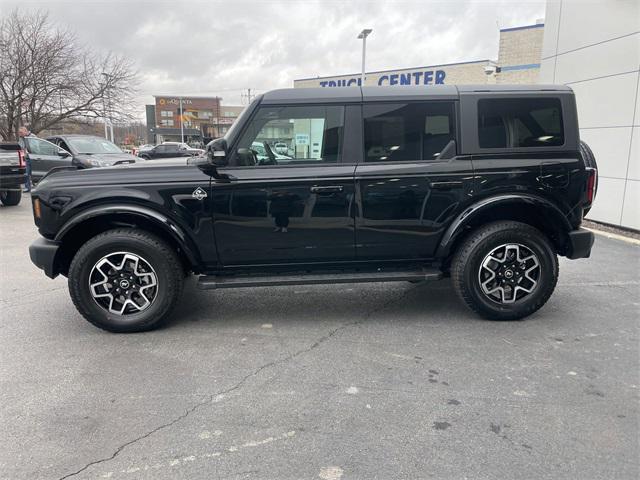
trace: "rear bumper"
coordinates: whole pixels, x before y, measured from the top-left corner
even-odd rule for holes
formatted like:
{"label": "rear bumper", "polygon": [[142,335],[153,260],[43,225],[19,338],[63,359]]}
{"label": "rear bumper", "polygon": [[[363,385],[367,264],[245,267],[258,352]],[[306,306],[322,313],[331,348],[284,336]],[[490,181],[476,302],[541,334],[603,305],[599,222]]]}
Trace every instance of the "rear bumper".
{"label": "rear bumper", "polygon": [[57,269],[56,258],[60,245],[60,243],[40,237],[33,242],[29,247],[29,252],[32,263],[43,271],[49,278],[55,278],[60,273]]}
{"label": "rear bumper", "polygon": [[580,227],[579,229],[569,232],[568,237],[569,241],[567,254],[567,258],[572,259],[589,258],[594,241],[594,234],[590,231]]}
{"label": "rear bumper", "polygon": [[6,190],[9,189],[21,189],[21,185],[25,183],[25,167],[2,167],[0,170],[0,189]]}

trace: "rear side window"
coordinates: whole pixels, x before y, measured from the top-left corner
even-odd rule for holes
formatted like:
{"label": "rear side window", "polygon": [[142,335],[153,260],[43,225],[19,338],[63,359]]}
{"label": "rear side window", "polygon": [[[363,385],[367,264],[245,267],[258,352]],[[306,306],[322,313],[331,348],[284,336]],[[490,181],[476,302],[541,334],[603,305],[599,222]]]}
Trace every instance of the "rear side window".
{"label": "rear side window", "polygon": [[447,144],[455,138],[454,102],[421,102],[402,104],[373,104],[365,105],[363,110],[364,122],[365,162],[425,161],[435,160]]}
{"label": "rear side window", "polygon": [[478,101],[478,126],[479,144],[481,148],[514,148],[560,146],[564,144],[564,135],[561,104],[559,99],[549,98],[510,98],[508,99],[484,99]]}

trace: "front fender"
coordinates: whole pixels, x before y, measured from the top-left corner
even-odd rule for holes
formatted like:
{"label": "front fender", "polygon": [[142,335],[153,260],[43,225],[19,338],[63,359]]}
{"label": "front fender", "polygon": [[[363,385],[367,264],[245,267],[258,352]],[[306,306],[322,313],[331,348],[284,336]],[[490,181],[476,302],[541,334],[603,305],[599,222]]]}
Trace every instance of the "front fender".
{"label": "front fender", "polygon": [[182,248],[189,261],[192,265],[198,265],[200,261],[198,250],[194,242],[180,225],[168,216],[151,208],[136,205],[126,204],[112,204],[108,205],[99,205],[91,207],[77,214],[67,221],[59,230],[53,241],[62,242],[65,236],[72,230],[87,220],[101,217],[122,214],[137,217],[152,222],[170,235]]}
{"label": "front fender", "polygon": [[[544,198],[529,194],[503,194],[483,199],[471,205],[458,215],[444,233],[439,244],[436,256],[439,258],[446,258],[451,252],[451,248],[462,233],[466,227],[493,208],[504,206],[521,206],[532,207],[544,213],[544,217],[550,224],[554,224],[560,232],[567,233],[572,230],[572,226],[566,217],[558,207]],[[496,222],[504,218],[495,218]]]}

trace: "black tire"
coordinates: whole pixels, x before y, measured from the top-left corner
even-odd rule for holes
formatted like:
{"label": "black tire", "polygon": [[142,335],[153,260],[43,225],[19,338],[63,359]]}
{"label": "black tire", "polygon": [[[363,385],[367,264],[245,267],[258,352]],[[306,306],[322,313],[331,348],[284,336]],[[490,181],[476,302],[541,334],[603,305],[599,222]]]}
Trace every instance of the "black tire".
{"label": "black tire", "polygon": [[[139,332],[158,328],[167,321],[182,292],[184,280],[184,270],[176,253],[167,243],[154,235],[142,230],[122,228],[107,231],[92,238],[79,249],[71,263],[68,276],[69,291],[74,304],[78,310],[89,322],[102,329],[112,332]],[[100,260],[109,255],[118,255],[118,252],[125,252],[138,256],[152,268],[157,280],[157,288],[149,305],[142,310],[134,313],[117,314],[98,304],[98,299],[93,298],[89,284],[93,269]]]}
{"label": "black tire", "polygon": [[[485,318],[495,320],[514,320],[526,317],[539,309],[547,302],[554,290],[558,279],[558,262],[556,253],[546,236],[530,225],[513,221],[501,221],[485,225],[474,231],[465,239],[456,252],[452,262],[451,275],[455,291],[468,307]],[[536,255],[540,270],[531,274],[538,274],[537,283],[530,293],[516,292],[516,300],[512,303],[501,303],[505,298],[504,290],[500,295],[500,300],[493,299],[482,290],[480,278],[483,260],[493,251],[507,244],[516,244]],[[504,268],[509,268],[506,264],[497,264]]]}
{"label": "black tire", "polygon": [[22,190],[2,190],[0,193],[0,201],[3,205],[8,206],[15,206],[19,204],[21,200],[22,194]]}
{"label": "black tire", "polygon": [[[586,142],[581,140],[579,147],[580,155],[584,163],[585,167],[590,168],[597,169],[597,163],[593,152]],[[598,176],[596,175],[594,190],[594,201],[597,194],[598,186]],[[585,208],[583,215],[586,216],[592,207],[587,207],[589,208]]]}

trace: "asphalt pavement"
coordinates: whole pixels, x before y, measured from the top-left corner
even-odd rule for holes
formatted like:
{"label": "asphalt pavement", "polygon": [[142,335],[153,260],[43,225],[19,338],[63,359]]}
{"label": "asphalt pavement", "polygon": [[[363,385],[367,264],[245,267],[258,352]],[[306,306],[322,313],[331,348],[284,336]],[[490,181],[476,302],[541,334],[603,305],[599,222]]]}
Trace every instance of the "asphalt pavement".
{"label": "asphalt pavement", "polygon": [[199,291],[191,281],[169,327],[143,334],[107,334],[85,321],[72,306],[64,277],[50,280],[29,262],[27,247],[37,237],[27,197],[19,207],[0,208],[0,478],[5,479],[410,479],[634,479],[639,477],[640,363],[640,246],[598,235],[591,260],[560,261],[560,283],[545,308],[522,322],[493,322],[479,319],[459,302],[447,281],[421,285],[396,283]]}

